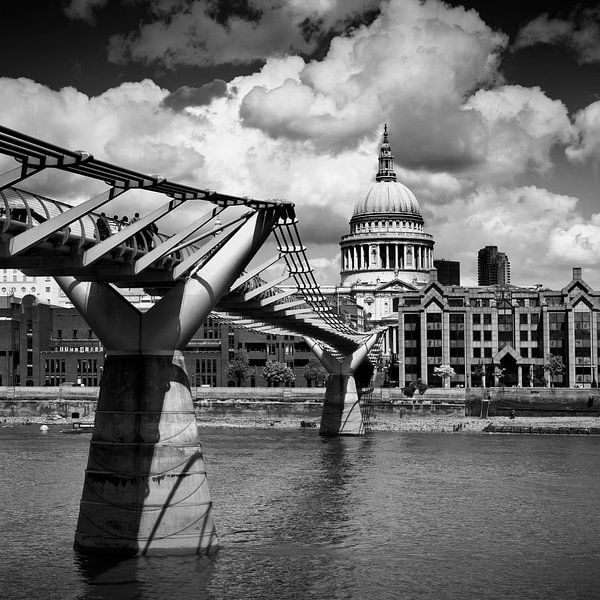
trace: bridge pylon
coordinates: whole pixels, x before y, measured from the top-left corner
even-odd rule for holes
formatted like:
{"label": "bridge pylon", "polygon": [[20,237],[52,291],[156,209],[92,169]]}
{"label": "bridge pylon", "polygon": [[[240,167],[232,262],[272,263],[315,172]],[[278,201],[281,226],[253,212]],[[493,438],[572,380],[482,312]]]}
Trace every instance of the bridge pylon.
{"label": "bridge pylon", "polygon": [[201,553],[215,549],[218,542],[212,512],[212,505],[199,438],[189,380],[182,351],[201,324],[259,249],[277,222],[279,210],[271,208],[256,211],[195,274],[180,280],[147,312],[142,313],[130,304],[111,286],[102,282],[85,282],[69,276],[57,277],[58,283],[103,343],[107,354],[100,389],[75,538],[75,548],[81,552],[98,554]]}
{"label": "bridge pylon", "polygon": [[365,434],[365,425],[360,405],[360,400],[354,375],[357,369],[366,358],[369,352],[375,345],[382,332],[375,332],[364,341],[355,351],[339,360],[327,349],[312,338],[304,336],[304,340],[329,374],[322,412],[319,434],[323,436],[357,436]]}

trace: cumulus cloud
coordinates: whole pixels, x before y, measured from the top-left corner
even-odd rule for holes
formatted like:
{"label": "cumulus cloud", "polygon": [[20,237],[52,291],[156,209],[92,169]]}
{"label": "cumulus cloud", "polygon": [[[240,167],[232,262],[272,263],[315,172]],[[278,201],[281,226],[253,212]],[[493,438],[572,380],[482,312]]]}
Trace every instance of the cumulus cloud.
{"label": "cumulus cloud", "polygon": [[479,171],[493,176],[497,174],[504,176],[511,173],[514,175],[527,170],[547,171],[552,165],[550,153],[554,145],[568,143],[575,134],[566,108],[562,101],[549,99],[538,87],[528,88],[516,85],[510,86],[503,85],[493,89],[477,91],[465,104],[465,108],[476,111],[480,115],[486,131],[486,141],[485,164]]}
{"label": "cumulus cloud", "polygon": [[552,231],[548,241],[549,258],[561,264],[567,264],[577,266],[597,268],[600,251],[600,214],[596,214],[589,223],[577,223],[566,228],[558,227]]}
{"label": "cumulus cloud", "polygon": [[577,131],[577,139],[566,150],[567,157],[574,162],[580,162],[591,161],[596,164],[600,164],[600,101],[596,101],[583,109],[575,115],[574,124]]}
{"label": "cumulus cloud", "polygon": [[[557,194],[534,186],[526,186],[513,188],[498,186],[482,186],[467,196],[438,207],[427,227],[435,232],[436,245],[435,256],[461,261],[463,284],[477,285],[476,262],[477,250],[487,245],[496,245],[500,250],[508,254],[511,265],[511,282],[517,285],[530,285],[542,281],[547,285],[560,287],[570,279],[570,268],[584,263],[582,256],[583,249],[576,250],[567,248],[565,231],[573,238],[576,231],[585,224],[585,220],[578,210],[578,201],[575,197]],[[585,264],[593,264],[595,250],[591,247],[586,250]]]}
{"label": "cumulus cloud", "polygon": [[[504,85],[498,71],[498,60],[507,43],[505,35],[492,31],[474,11],[452,8],[438,0],[383,3],[379,18],[333,40],[326,57],[311,61],[298,55],[271,56],[257,72],[197,88],[183,88],[171,93],[148,80],[123,84],[91,98],[70,87],[55,91],[25,79],[0,79],[0,106],[4,124],[65,147],[91,151],[97,158],[199,187],[255,198],[284,198],[295,202],[302,236],[318,263],[321,282],[338,282],[339,237],[346,232],[355,202],[364,196],[375,175],[383,122],[388,122],[398,178],[416,193],[429,231],[436,239],[436,257],[462,260],[464,272],[473,277],[477,248],[494,243],[510,255],[515,283],[564,284],[578,255],[569,254],[568,242],[585,250],[600,222],[587,223],[578,211],[577,199],[534,187],[509,188],[517,174],[550,169],[552,148],[567,143],[571,160],[585,160],[598,155],[600,135],[600,102],[580,112],[575,119],[576,138],[564,105],[546,97],[540,89]],[[86,182],[57,180],[42,174],[37,191],[66,198],[86,197],[92,190]],[[152,7],[167,20],[190,7],[185,0],[155,0]],[[316,1],[289,3],[305,11],[312,6],[337,7],[337,16],[345,14],[345,3]],[[198,206],[188,206],[186,218],[193,219]],[[245,21],[258,27],[256,17]]]}
{"label": "cumulus cloud", "polygon": [[507,37],[490,29],[475,12],[449,6],[436,0],[422,4],[414,0],[382,4],[380,16],[368,26],[360,27],[348,35],[335,38],[323,60],[298,65],[298,70],[278,86],[255,85],[243,99],[240,111],[244,124],[260,129],[273,137],[310,140],[319,148],[351,147],[380,126],[386,116],[391,129],[402,142],[394,148],[402,164],[414,166],[454,167],[481,161],[485,148],[484,129],[479,114],[462,106],[464,100],[477,85],[493,83],[498,77],[497,67],[500,53],[506,45]]}
{"label": "cumulus cloud", "polygon": [[600,37],[600,8],[596,7],[588,8],[574,11],[568,19],[552,18],[546,13],[535,18],[522,27],[518,33],[512,48],[516,50],[542,43],[564,46],[573,52],[580,64],[600,62],[600,45],[598,41]]}
{"label": "cumulus cloud", "polygon": [[82,20],[91,24],[95,24],[95,11],[103,7],[107,4],[108,0],[70,0],[63,8],[65,15],[73,20]]}
{"label": "cumulus cloud", "polygon": [[[195,129],[194,139],[188,132],[198,119],[190,115],[183,116],[160,106],[168,93],[149,80],[124,84],[91,98],[70,87],[55,91],[27,79],[15,79],[1,78],[0,108],[4,125],[70,149],[82,149],[105,161],[143,172],[167,174],[169,178],[191,183],[204,168],[205,159],[200,149],[199,128]],[[74,177],[57,177],[48,170],[30,181],[37,182],[38,190],[58,194],[67,199],[72,199],[89,188],[89,183]]]}
{"label": "cumulus cloud", "polygon": [[311,53],[328,32],[343,30],[354,23],[364,13],[374,9],[378,5],[378,0],[249,0],[245,2],[226,4],[208,0],[155,2],[151,3],[155,20],[141,25],[137,32],[115,36],[110,40],[109,59],[118,63],[133,61],[148,63],[159,62],[170,68],[179,65],[202,65],[232,63],[246,63],[290,52]]}

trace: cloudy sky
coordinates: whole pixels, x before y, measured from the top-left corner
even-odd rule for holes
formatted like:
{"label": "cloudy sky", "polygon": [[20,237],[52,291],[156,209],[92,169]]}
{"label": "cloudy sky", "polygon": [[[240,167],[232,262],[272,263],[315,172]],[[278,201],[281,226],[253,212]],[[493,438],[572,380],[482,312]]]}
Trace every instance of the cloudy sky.
{"label": "cloudy sky", "polygon": [[[600,175],[600,5],[549,0],[521,2],[382,0],[9,0],[3,3],[3,34],[0,38],[0,123],[58,144],[92,152],[96,158],[194,185],[257,198],[284,198],[295,202],[303,238],[322,283],[339,282],[339,237],[346,232],[355,201],[363,196],[374,177],[383,124],[388,124],[399,179],[416,193],[428,230],[436,240],[435,257],[461,261],[463,284],[476,284],[476,251],[485,245],[496,245],[510,256],[514,284],[562,287],[570,280],[572,266],[582,266],[585,280],[600,290]],[[50,176],[39,177],[28,186],[53,197],[79,201],[92,191],[81,181],[65,184]]]}

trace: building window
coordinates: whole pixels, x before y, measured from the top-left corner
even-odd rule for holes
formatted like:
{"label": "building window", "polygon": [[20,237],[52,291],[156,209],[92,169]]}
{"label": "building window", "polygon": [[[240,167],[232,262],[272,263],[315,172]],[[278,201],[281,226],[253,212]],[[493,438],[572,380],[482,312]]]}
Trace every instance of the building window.
{"label": "building window", "polygon": [[483,316],[483,324],[486,325],[491,325],[492,321],[492,314],[490,313],[484,313]]}
{"label": "building window", "polygon": [[481,356],[481,348],[477,347],[473,348],[473,357],[476,358],[480,358]]}
{"label": "building window", "polygon": [[491,341],[492,339],[492,332],[489,330],[487,330],[483,332],[484,335],[483,340],[486,341]]}
{"label": "building window", "polygon": [[481,331],[479,330],[473,330],[473,341],[481,341]]}
{"label": "building window", "polygon": [[527,325],[528,323],[528,314],[526,313],[521,313],[520,316],[520,324],[523,325]]}
{"label": "building window", "polygon": [[525,330],[521,330],[520,333],[520,342],[529,341],[529,331]]}

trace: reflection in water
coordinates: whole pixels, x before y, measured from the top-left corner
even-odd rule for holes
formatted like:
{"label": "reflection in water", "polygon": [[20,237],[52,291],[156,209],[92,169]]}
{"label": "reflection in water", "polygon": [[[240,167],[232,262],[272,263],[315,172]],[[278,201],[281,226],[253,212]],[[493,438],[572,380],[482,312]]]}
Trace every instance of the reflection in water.
{"label": "reflection in water", "polygon": [[202,430],[202,438],[221,549],[215,556],[161,556],[102,561],[73,554],[72,545],[88,443],[79,436],[62,436],[53,429],[44,437],[24,426],[0,432],[0,446],[6,485],[0,485],[0,540],[0,597],[12,600],[42,597],[46,600],[178,599],[250,599],[271,600],[349,598],[495,599],[500,598],[597,598],[600,557],[598,498],[600,494],[600,437],[447,435],[378,433],[366,438],[321,438],[313,431]]}
{"label": "reflection in water", "polygon": [[208,599],[209,595],[206,589],[207,583],[211,578],[214,567],[213,557],[203,556],[144,556],[120,559],[116,559],[77,555],[74,562],[86,589],[76,596],[77,600],[116,600],[150,598],[162,599],[179,597],[183,598]]}

